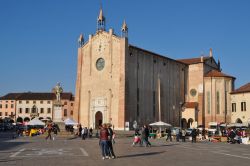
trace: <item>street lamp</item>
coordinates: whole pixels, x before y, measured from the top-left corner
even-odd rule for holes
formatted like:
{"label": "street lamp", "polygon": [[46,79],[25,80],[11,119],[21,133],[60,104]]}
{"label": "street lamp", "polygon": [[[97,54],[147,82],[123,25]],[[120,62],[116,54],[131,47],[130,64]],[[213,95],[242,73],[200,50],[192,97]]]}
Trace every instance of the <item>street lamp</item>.
{"label": "street lamp", "polygon": [[178,104],[180,105],[179,112],[179,118],[180,128],[182,128],[182,121],[181,123],[182,115],[182,107],[184,103],[182,101]]}

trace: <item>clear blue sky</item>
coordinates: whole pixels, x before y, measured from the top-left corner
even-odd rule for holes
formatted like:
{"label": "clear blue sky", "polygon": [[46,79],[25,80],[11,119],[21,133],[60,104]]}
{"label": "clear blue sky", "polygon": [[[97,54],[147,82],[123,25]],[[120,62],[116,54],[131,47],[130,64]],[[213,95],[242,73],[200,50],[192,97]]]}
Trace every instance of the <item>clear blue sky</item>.
{"label": "clear blue sky", "polygon": [[[174,59],[198,57],[202,54],[208,54],[210,46],[213,50],[215,59],[220,59],[223,71],[225,73],[236,77],[236,88],[250,81],[250,9],[250,0],[244,0],[158,0],[103,0],[103,9],[107,22],[107,29],[114,28],[116,34],[120,35],[120,29],[123,21],[125,18],[129,28],[129,43],[137,46],[169,57]],[[100,6],[100,0],[1,0],[0,3],[0,74],[0,96],[10,92],[22,92],[26,91],[45,92],[49,91],[60,81],[65,91],[70,91],[75,93],[75,86],[77,58],[77,40],[81,32],[87,40],[89,34],[94,34],[96,30],[96,20]]]}

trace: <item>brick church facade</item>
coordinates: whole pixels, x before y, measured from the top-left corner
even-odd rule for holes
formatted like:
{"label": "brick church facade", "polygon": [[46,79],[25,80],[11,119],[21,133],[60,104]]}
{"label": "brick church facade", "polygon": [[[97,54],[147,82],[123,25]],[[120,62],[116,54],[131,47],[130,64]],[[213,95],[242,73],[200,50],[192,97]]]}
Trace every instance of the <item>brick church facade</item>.
{"label": "brick church facade", "polygon": [[[96,128],[103,123],[112,123],[117,130],[132,129],[135,123],[140,126],[158,121],[163,121],[174,126],[189,126],[194,122],[206,125],[208,121],[204,120],[210,117],[209,121],[217,120],[221,121],[227,120],[226,111],[230,112],[227,103],[230,105],[230,100],[215,107],[217,101],[218,102],[229,100],[229,97],[225,99],[224,91],[229,94],[232,91],[234,83],[234,77],[229,76],[221,72],[219,63],[215,62],[213,56],[204,57],[189,59],[175,60],[129,44],[128,39],[128,28],[124,20],[121,31],[121,36],[115,35],[113,29],[106,30],[106,21],[101,8],[97,21],[97,32],[93,35],[89,35],[88,41],[84,41],[83,35],[80,35],[79,40],[77,72],[74,113],[74,119],[84,126]],[[222,89],[219,93],[220,86],[226,86],[228,89]],[[214,114],[215,108],[221,109]],[[216,115],[216,119],[212,118]]]}

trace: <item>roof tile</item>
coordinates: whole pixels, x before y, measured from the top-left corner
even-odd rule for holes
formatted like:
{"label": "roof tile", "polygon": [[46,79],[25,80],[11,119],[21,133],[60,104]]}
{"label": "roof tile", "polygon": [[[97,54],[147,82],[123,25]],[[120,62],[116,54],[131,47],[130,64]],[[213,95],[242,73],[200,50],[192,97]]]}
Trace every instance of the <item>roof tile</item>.
{"label": "roof tile", "polygon": [[205,77],[225,77],[234,78],[235,80],[235,77],[231,76],[216,70],[212,70],[205,74]]}
{"label": "roof tile", "polygon": [[248,83],[244,85],[232,92],[231,94],[243,93],[250,92],[250,83]]}

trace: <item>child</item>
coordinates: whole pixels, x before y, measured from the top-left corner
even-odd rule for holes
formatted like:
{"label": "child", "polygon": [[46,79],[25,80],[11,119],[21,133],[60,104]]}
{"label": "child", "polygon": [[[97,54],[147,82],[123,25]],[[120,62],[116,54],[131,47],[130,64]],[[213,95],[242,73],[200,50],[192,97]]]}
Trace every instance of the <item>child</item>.
{"label": "child", "polygon": [[134,140],[132,146],[134,146],[139,143],[141,145],[142,144],[141,139],[139,135],[135,135],[134,138]]}

